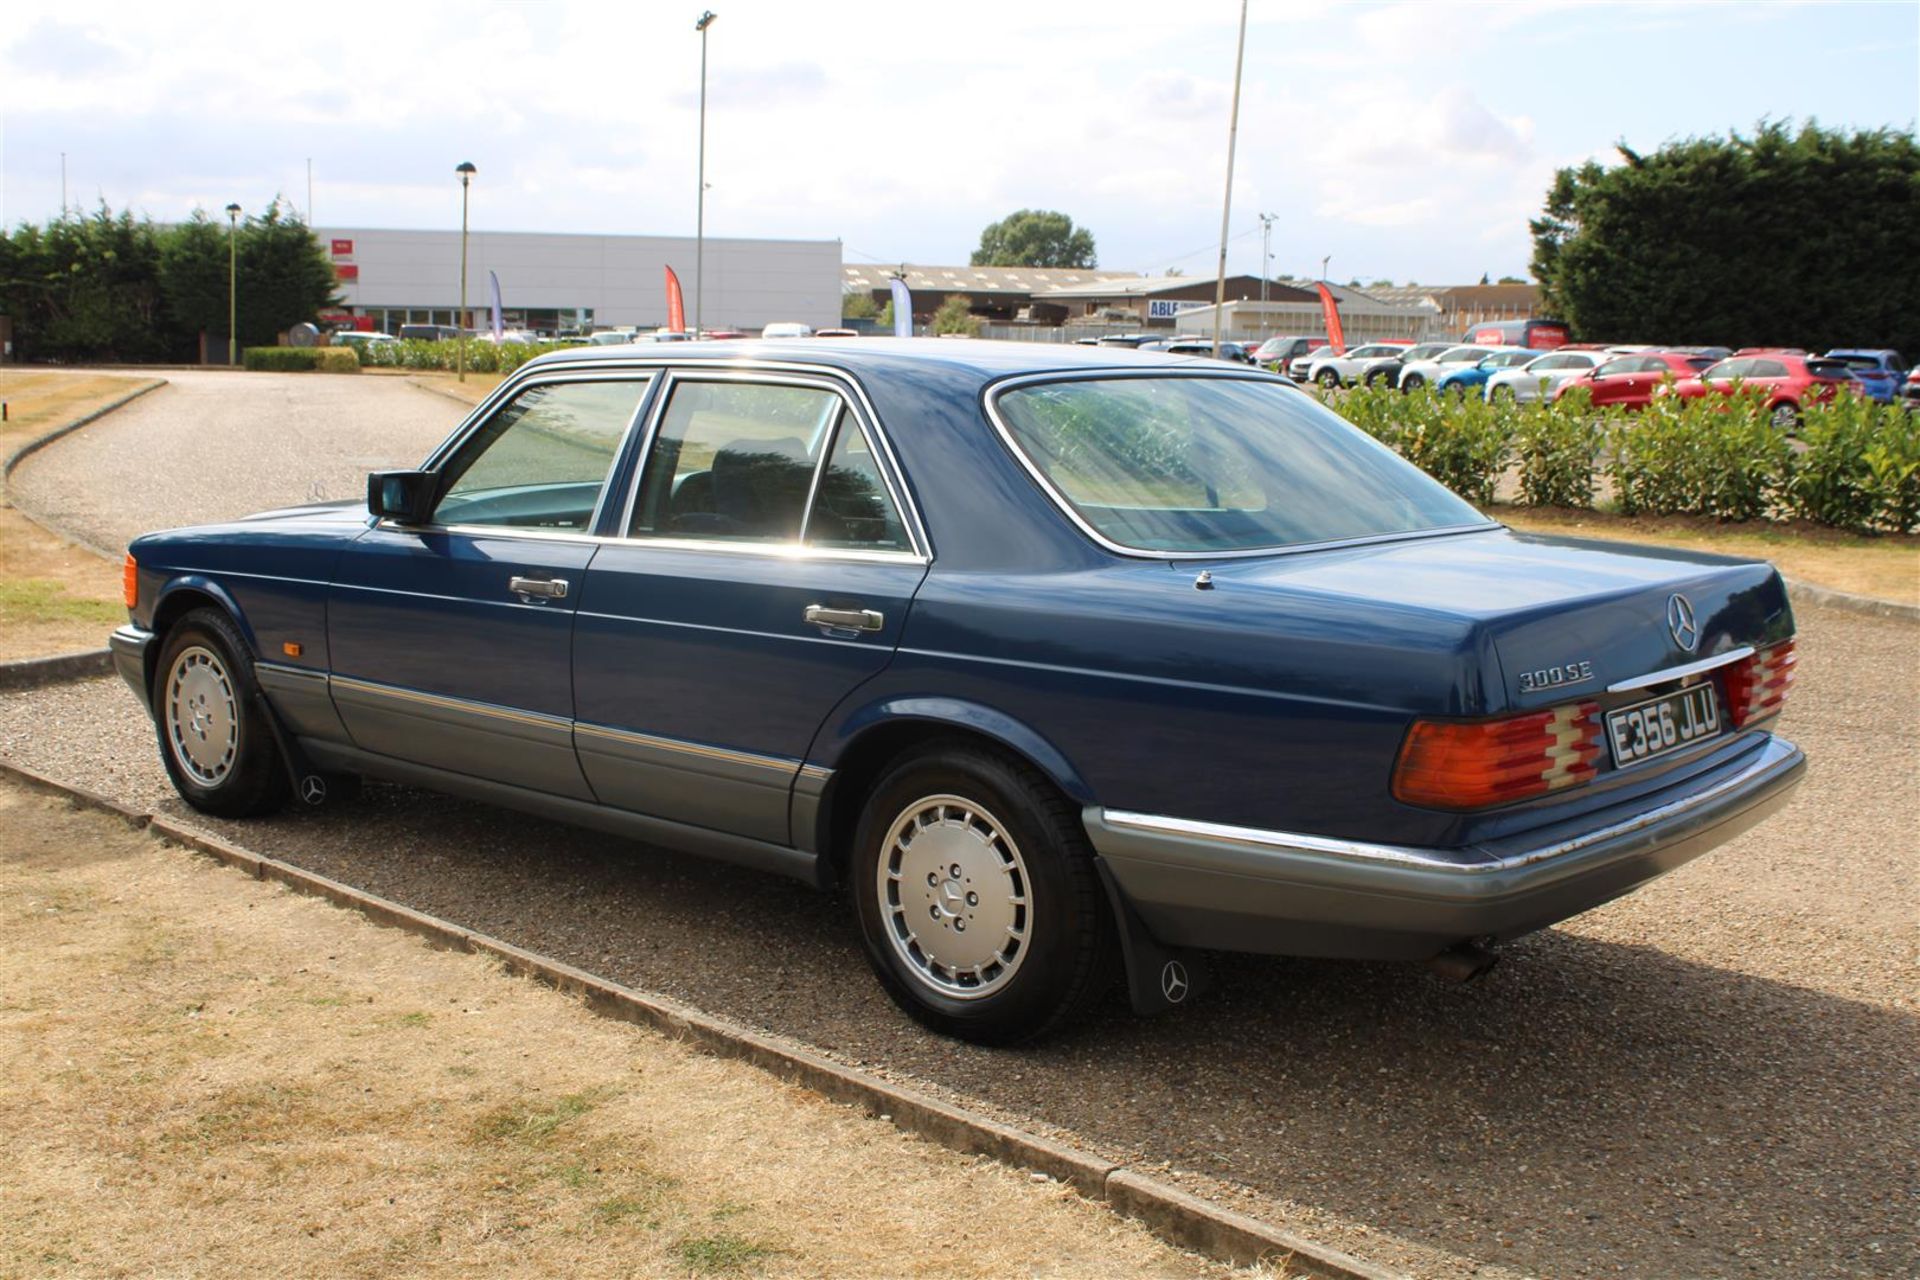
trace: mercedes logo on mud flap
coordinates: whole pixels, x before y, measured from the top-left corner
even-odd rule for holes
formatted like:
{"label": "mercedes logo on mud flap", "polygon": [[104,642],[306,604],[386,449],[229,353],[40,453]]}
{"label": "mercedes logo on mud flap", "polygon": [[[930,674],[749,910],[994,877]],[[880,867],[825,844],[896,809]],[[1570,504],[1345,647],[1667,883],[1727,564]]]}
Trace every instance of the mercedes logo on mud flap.
{"label": "mercedes logo on mud flap", "polygon": [[1176,960],[1170,960],[1164,965],[1161,977],[1161,984],[1163,996],[1169,1004],[1177,1004],[1183,1001],[1189,992],[1190,986],[1188,975],[1182,963]]}
{"label": "mercedes logo on mud flap", "polygon": [[318,806],[325,803],[328,793],[328,785],[324,778],[316,774],[309,774],[302,778],[300,784],[300,793],[302,801],[310,806]]}
{"label": "mercedes logo on mud flap", "polygon": [[1683,650],[1691,652],[1697,648],[1700,637],[1694,608],[1686,596],[1677,593],[1670,595],[1667,607],[1667,620],[1672,637]]}

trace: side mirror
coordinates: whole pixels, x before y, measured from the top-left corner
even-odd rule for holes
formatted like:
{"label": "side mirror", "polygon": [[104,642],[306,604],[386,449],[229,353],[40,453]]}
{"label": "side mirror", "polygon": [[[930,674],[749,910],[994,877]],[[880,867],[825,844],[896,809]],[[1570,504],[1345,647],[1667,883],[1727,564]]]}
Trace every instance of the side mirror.
{"label": "side mirror", "polygon": [[369,474],[368,483],[368,508],[373,517],[393,520],[406,524],[425,524],[430,516],[435,493],[437,473],[426,471],[388,471]]}

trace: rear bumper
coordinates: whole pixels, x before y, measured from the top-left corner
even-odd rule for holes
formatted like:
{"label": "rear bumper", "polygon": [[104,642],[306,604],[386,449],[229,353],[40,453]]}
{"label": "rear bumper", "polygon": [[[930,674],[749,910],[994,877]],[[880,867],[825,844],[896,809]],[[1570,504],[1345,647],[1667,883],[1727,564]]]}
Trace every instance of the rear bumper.
{"label": "rear bumper", "polygon": [[116,629],[109,637],[109,647],[116,670],[132,689],[143,707],[150,707],[151,703],[146,656],[155,634],[128,623]]}
{"label": "rear bumper", "polygon": [[1516,937],[1591,909],[1689,861],[1745,831],[1782,806],[1805,771],[1805,755],[1789,741],[1758,734],[1755,747],[1636,811],[1608,813],[1507,841],[1457,850],[1369,844],[1090,808],[1082,813],[1093,844],[1153,933],[1165,944],[1233,951],[1356,958],[1425,959],[1464,939]]}

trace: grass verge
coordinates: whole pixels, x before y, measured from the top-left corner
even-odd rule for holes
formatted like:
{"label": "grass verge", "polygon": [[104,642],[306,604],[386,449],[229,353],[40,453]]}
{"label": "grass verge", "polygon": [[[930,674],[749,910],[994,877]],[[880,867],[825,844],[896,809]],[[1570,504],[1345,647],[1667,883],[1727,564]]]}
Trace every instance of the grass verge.
{"label": "grass verge", "polygon": [[505,974],[483,957],[432,950],[418,939],[169,848],[110,819],[0,781],[0,1167],[0,1275],[138,1275],[255,1273],[266,1256],[276,1274],[375,1277],[409,1274],[691,1276],[1227,1276],[1228,1269],[1168,1248],[1103,1207],[1016,1170],[939,1149],[740,1064],[698,1055],[649,1030],[596,1017],[578,1000]]}

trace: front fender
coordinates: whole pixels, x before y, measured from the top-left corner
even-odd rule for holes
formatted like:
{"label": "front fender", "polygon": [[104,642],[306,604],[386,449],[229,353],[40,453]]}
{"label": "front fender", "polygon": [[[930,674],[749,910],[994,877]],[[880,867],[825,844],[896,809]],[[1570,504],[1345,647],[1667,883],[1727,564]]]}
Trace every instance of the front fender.
{"label": "front fender", "polygon": [[228,588],[216,579],[197,573],[183,573],[169,578],[160,586],[149,615],[153,631],[163,632],[178,614],[194,606],[181,599],[182,592],[190,592],[210,599],[227,613],[246,640],[253,657],[259,657],[259,644],[253,628],[244,610]]}

